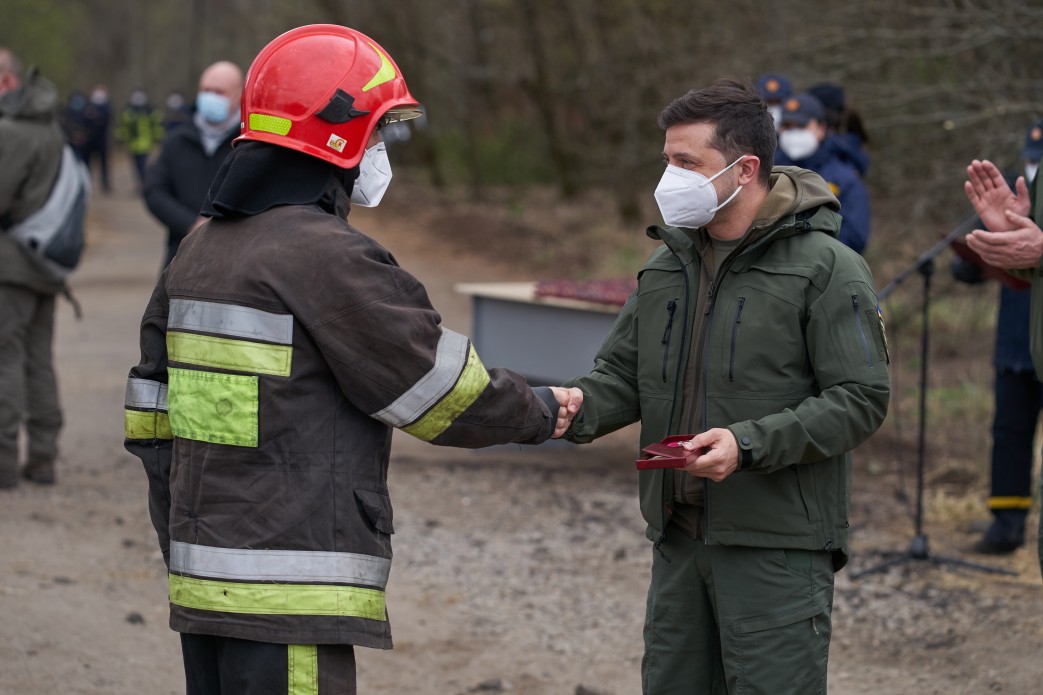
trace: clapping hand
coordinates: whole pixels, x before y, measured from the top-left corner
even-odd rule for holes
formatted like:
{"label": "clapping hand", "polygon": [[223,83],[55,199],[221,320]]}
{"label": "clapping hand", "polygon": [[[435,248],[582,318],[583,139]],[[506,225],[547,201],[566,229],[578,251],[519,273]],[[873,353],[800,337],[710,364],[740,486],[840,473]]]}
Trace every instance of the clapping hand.
{"label": "clapping hand", "polygon": [[559,405],[555,427],[551,438],[561,438],[570,427],[575,416],[579,412],[583,399],[583,392],[577,388],[551,387],[552,392]]}
{"label": "clapping hand", "polygon": [[1015,185],[1016,191],[1012,191],[1000,171],[990,160],[973,160],[967,168],[968,180],[964,184],[965,193],[978,215],[990,232],[1010,231],[1015,226],[1006,214],[1008,210],[1020,216],[1027,216],[1030,211],[1029,193],[1024,177],[1018,177]]}

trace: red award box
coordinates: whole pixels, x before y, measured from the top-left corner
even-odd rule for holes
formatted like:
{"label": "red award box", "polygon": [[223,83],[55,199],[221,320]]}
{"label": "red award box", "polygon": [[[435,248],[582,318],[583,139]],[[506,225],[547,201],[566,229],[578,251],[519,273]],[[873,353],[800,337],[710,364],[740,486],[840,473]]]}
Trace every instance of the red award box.
{"label": "red award box", "polygon": [[635,462],[638,470],[674,468],[681,468],[685,466],[687,456],[690,452],[681,446],[682,442],[690,440],[696,435],[690,434],[668,436],[659,442],[648,445],[642,449],[643,456]]}

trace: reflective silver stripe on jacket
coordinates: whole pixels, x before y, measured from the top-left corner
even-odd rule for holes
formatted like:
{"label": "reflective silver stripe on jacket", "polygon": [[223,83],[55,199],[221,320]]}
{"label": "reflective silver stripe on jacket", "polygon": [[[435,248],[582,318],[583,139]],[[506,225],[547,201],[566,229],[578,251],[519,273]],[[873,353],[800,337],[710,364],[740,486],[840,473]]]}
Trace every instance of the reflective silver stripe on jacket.
{"label": "reflective silver stripe on jacket", "polygon": [[353,553],[312,551],[230,549],[190,544],[173,540],[170,546],[170,572],[237,581],[324,582],[363,585],[384,589],[388,580],[391,564],[391,559]]}
{"label": "reflective silver stripe on jacket", "polygon": [[292,344],[293,316],[288,314],[276,314],[256,309],[234,305],[196,300],[172,299],[169,306],[167,330],[176,330],[180,329],[207,332],[264,341],[286,345]]}
{"label": "reflective silver stripe on jacket", "polygon": [[150,410],[168,411],[168,385],[156,381],[130,377],[127,382],[125,396],[125,407]]}
{"label": "reflective silver stripe on jacket", "polygon": [[371,415],[375,418],[393,427],[401,427],[415,421],[452,389],[467,363],[469,342],[468,337],[442,327],[442,333],[437,348],[435,363],[432,369],[390,405],[378,412]]}

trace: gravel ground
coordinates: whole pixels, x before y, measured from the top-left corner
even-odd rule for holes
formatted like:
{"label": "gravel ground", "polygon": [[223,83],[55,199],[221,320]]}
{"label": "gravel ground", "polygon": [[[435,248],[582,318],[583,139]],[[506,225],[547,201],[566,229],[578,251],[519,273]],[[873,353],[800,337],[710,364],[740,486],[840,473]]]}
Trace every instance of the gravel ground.
{"label": "gravel ground", "polygon": [[[631,695],[640,691],[641,629],[651,553],[637,505],[633,460],[637,433],[630,428],[591,446],[502,447],[478,452],[438,449],[396,433],[390,484],[396,512],[395,562],[387,595],[397,648],[389,652],[359,649],[359,684],[362,693]],[[126,369],[137,360],[137,323],[161,260],[162,234],[132,193],[125,169],[113,197],[97,199],[91,213],[91,248],[73,284],[87,316],[76,323],[67,304],[59,306],[57,353],[66,419],[57,487],[21,486],[0,496],[0,694],[100,693],[126,695],[183,692],[177,637],[166,628],[165,578],[145,508],[145,481],[138,462],[122,450],[120,415]],[[1040,692],[1043,687],[1043,595],[1032,535],[1029,548],[989,563],[1016,572],[1012,578],[914,560],[855,580],[848,569],[838,575],[829,691],[843,694]],[[386,206],[354,217],[357,225],[376,234],[426,285],[448,326],[468,332],[468,301],[451,291],[453,282],[528,279],[508,263],[446,249],[413,220],[393,217],[397,192],[392,186]],[[881,561],[883,551],[907,548],[912,531],[908,504],[896,501],[889,464],[873,456],[887,448],[871,442],[859,451],[852,524],[853,570]],[[927,524],[933,551],[972,560],[963,550],[973,539],[958,523],[928,505]]]}

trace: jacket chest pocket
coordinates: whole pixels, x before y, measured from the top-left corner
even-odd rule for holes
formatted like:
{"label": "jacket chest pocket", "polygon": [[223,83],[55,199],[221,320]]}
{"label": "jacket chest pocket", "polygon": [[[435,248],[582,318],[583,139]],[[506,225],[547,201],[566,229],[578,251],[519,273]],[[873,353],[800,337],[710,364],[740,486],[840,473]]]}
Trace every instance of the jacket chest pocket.
{"label": "jacket chest pocket", "polygon": [[641,310],[638,339],[639,361],[639,384],[641,391],[647,393],[668,392],[672,393],[679,369],[683,342],[682,336],[690,329],[686,326],[682,288],[671,287],[656,290],[641,296]]}
{"label": "jacket chest pocket", "polygon": [[717,383],[726,390],[778,395],[805,391],[810,377],[810,371],[803,330],[804,320],[802,308],[784,296],[750,285],[746,285],[720,299],[717,306],[714,324],[716,361],[719,366]]}

